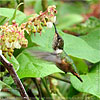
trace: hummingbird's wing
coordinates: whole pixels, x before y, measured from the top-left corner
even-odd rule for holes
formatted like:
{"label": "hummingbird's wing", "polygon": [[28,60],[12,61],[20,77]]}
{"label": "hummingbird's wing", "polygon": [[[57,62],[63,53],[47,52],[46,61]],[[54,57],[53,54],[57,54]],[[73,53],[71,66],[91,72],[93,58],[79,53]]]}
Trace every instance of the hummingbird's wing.
{"label": "hummingbird's wing", "polygon": [[38,51],[28,50],[28,53],[29,51],[32,55],[33,56],[37,57],[37,58],[41,59],[55,63],[61,63],[61,59],[56,53],[44,52]]}

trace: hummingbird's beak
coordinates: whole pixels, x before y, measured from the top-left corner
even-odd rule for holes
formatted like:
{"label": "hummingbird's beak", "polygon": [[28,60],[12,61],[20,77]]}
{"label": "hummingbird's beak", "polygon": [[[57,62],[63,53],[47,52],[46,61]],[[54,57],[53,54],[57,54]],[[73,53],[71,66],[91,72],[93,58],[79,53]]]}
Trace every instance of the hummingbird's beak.
{"label": "hummingbird's beak", "polygon": [[55,29],[55,33],[58,35],[57,29],[55,23],[53,23]]}

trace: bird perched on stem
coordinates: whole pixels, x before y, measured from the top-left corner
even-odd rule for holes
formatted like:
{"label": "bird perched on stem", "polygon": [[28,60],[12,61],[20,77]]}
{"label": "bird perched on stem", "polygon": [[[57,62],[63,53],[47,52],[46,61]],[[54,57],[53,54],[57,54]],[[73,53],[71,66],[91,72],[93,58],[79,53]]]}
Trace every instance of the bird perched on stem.
{"label": "bird perched on stem", "polygon": [[32,50],[28,50],[31,51],[32,54],[37,57],[41,59],[55,63],[58,68],[65,72],[65,73],[70,72],[75,76],[82,82],[84,81],[80,78],[80,77],[78,73],[77,69],[73,61],[67,54],[64,50],[64,41],[60,35],[58,33],[56,27],[57,26],[53,23],[55,30],[55,35],[54,36],[52,48],[53,48],[54,52],[51,53],[49,52],[33,51]]}

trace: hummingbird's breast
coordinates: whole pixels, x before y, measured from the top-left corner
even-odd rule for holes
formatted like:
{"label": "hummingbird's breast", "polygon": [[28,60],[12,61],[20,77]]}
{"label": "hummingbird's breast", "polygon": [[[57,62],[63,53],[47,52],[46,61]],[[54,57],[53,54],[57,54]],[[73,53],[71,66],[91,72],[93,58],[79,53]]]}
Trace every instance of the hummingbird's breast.
{"label": "hummingbird's breast", "polygon": [[65,62],[65,59],[62,59],[61,63],[56,63],[56,66],[60,69],[65,72],[69,72],[71,69],[71,65],[69,63]]}

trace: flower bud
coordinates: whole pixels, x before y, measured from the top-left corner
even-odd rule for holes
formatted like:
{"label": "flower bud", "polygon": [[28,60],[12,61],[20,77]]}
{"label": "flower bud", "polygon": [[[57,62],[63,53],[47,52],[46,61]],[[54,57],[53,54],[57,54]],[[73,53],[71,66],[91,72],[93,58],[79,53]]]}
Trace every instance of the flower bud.
{"label": "flower bud", "polygon": [[42,31],[42,27],[40,23],[39,26],[39,30]]}
{"label": "flower bud", "polygon": [[28,43],[27,39],[22,39],[21,44],[22,47],[27,47]]}
{"label": "flower bud", "polygon": [[36,33],[36,29],[35,28],[31,31],[34,33]]}
{"label": "flower bud", "polygon": [[37,31],[39,33],[42,31],[38,28]]}
{"label": "flower bud", "polygon": [[8,41],[4,44],[8,47],[6,48],[11,48],[12,47],[12,43],[9,43]]}
{"label": "flower bud", "polygon": [[14,51],[11,47],[9,51],[9,52],[13,53]]}
{"label": "flower bud", "polygon": [[47,24],[45,18],[43,20],[44,24],[42,25],[47,26]]}
{"label": "flower bud", "polygon": [[13,43],[14,47],[15,48],[20,49],[21,47],[21,46],[18,41],[16,41]]}
{"label": "flower bud", "polygon": [[10,53],[9,51],[8,54],[11,58],[12,54],[11,51]]}
{"label": "flower bud", "polygon": [[15,24],[16,22],[16,20],[14,20],[13,19],[12,24]]}
{"label": "flower bud", "polygon": [[47,22],[47,26],[48,28],[52,28],[53,24],[52,22]]}

